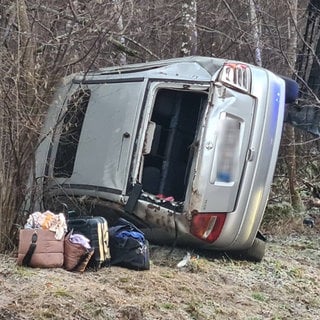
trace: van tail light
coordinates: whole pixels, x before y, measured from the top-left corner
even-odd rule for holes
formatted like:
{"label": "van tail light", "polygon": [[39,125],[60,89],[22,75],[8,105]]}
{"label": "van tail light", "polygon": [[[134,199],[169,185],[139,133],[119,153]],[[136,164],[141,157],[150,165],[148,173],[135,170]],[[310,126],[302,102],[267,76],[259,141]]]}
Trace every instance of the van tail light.
{"label": "van tail light", "polygon": [[226,213],[198,213],[193,215],[191,225],[190,232],[196,237],[207,242],[211,243],[215,241],[219,236],[225,222],[226,217]]}
{"label": "van tail light", "polygon": [[249,66],[245,64],[241,63],[230,63],[230,62],[224,64],[220,73],[219,72],[218,81],[219,81],[224,84],[241,89],[241,90],[246,92],[250,92],[251,86],[251,72]]}

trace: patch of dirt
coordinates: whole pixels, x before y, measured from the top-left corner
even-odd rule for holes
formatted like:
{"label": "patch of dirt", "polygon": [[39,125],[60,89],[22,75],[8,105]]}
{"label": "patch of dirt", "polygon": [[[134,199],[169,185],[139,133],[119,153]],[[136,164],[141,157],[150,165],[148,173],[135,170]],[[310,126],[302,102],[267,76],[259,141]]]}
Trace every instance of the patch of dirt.
{"label": "patch of dirt", "polygon": [[320,319],[320,273],[319,231],[311,230],[306,234],[294,234],[284,237],[269,237],[265,258],[261,263],[233,260],[224,254],[212,254],[189,251],[193,257],[188,265],[182,268],[177,267],[178,262],[182,260],[188,250],[175,248],[154,246],[150,246],[151,266],[150,271],[134,271],[118,267],[103,268],[97,271],[87,271],[82,274],[73,273],[60,269],[35,269],[16,266],[15,255],[0,255],[0,319],[80,319],[154,320],[158,319],[169,320],[190,319],[205,320],[220,319],[262,320],[269,319]]}

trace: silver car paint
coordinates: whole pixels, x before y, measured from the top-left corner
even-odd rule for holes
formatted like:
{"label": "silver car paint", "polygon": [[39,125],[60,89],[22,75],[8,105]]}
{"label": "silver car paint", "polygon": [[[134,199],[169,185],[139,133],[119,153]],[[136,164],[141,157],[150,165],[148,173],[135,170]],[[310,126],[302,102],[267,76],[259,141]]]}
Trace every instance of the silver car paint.
{"label": "silver car paint", "polygon": [[[226,60],[200,57],[190,57],[146,64],[107,68],[97,73],[88,74],[85,78],[90,84],[93,95],[90,101],[79,143],[74,170],[70,178],[52,178],[52,167],[59,137],[53,134],[65,107],[66,98],[79,86],[73,82],[81,81],[83,75],[76,75],[59,89],[49,112],[43,132],[44,139],[37,152],[36,173],[39,181],[46,175],[50,194],[61,195],[89,196],[104,199],[121,207],[127,200],[126,190],[129,177],[134,181],[138,177],[144,138],[150,116],[156,90],[160,88],[172,88],[197,91],[212,88],[207,114],[199,134],[200,142],[197,155],[192,167],[183,212],[177,212],[145,200],[138,200],[134,214],[159,229],[160,233],[151,232],[150,236],[168,238],[174,236],[177,228],[182,241],[213,249],[241,249],[249,247],[253,241],[262,220],[276,163],[282,128],[284,109],[284,81],[267,70],[251,66],[252,84],[250,95],[226,86],[216,81],[217,73]],[[214,176],[215,159],[219,133],[216,129],[220,114],[226,112],[235,116],[243,125],[241,132],[241,147],[239,153],[239,166],[233,183],[225,183],[216,182]],[[190,220],[194,211],[201,212],[228,212],[226,221],[220,236],[213,244],[207,244],[189,234]],[[116,109],[120,104],[124,108]]]}

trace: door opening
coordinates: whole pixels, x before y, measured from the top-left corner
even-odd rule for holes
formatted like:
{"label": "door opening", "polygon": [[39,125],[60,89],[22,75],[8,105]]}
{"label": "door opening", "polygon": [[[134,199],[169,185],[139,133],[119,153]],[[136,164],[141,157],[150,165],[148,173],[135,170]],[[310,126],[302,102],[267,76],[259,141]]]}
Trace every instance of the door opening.
{"label": "door opening", "polygon": [[151,121],[155,123],[153,138],[150,152],[144,158],[142,180],[143,190],[156,195],[161,194],[165,196],[172,196],[177,201],[184,201],[187,186],[190,167],[192,161],[195,138],[202,109],[207,104],[207,94],[202,92],[190,92],[166,89],[160,89],[157,94],[152,114]]}

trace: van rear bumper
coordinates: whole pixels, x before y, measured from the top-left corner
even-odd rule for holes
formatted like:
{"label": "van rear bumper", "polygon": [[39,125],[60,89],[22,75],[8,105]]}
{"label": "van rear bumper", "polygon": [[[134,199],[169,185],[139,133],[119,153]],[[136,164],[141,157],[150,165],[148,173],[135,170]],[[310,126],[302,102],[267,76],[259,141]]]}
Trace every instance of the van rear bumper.
{"label": "van rear bumper", "polygon": [[[235,229],[231,230],[230,239],[233,240],[237,236],[233,244],[230,246],[230,241],[224,243],[218,240],[212,243],[208,243],[192,235],[190,231],[191,221],[191,215],[185,212],[180,212],[163,207],[145,200],[138,200],[136,208],[134,212],[135,216],[144,221],[148,226],[148,228],[143,229],[148,239],[152,242],[160,244],[170,244],[175,243],[183,245],[190,245],[199,248],[211,250],[237,250],[249,248],[257,235],[258,230],[252,229],[249,233],[247,228],[244,230],[239,230]],[[232,225],[232,220],[230,218],[223,232],[228,232],[228,224]],[[232,213],[228,214],[232,218]]]}

